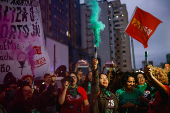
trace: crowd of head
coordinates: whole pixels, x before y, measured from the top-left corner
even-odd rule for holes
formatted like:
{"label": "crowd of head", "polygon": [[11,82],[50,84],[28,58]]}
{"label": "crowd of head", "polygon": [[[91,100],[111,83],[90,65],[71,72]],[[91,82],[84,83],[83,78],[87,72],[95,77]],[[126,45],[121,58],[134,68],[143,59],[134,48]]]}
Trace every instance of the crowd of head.
{"label": "crowd of head", "polygon": [[37,85],[34,81],[34,77],[31,75],[24,75],[21,79],[17,79],[11,72],[8,72],[4,79],[4,85],[7,87],[3,90],[1,90],[0,99],[0,112],[2,111],[5,113],[47,113],[90,113],[137,113],[166,113],[170,112],[170,95],[169,80],[168,78],[170,71],[168,68],[164,69],[156,67],[150,66],[150,65],[145,68],[145,73],[139,72],[122,72],[121,70],[110,67],[106,74],[102,72],[105,68],[104,64],[103,69],[99,74],[98,67],[98,60],[93,58],[92,70],[88,64],[89,73],[83,73],[82,69],[81,69],[76,66],[74,71],[67,72],[61,81],[61,87],[57,87],[59,83],[56,82],[56,78],[58,74],[53,75],[47,74],[44,75],[44,80],[43,84]]}

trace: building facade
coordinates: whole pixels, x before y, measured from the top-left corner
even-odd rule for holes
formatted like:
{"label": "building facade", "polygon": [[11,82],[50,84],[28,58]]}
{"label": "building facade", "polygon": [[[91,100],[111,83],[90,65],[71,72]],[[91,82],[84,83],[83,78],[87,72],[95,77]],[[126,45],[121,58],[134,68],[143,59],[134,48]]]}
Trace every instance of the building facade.
{"label": "building facade", "polygon": [[50,73],[53,74],[55,70],[56,69],[61,65],[65,65],[68,69],[69,65],[69,61],[68,54],[69,53],[68,48],[68,5],[67,0],[40,0],[41,13],[43,26],[44,35],[46,47],[50,60]]}
{"label": "building facade", "polygon": [[67,17],[68,11],[67,4],[67,0],[49,0],[49,6],[48,13],[49,11],[48,20],[48,35],[55,39],[56,40],[65,44],[68,44],[68,38],[67,34],[68,28],[67,21],[68,23],[68,15]]}
{"label": "building facade", "polygon": [[[78,62],[78,60],[84,59],[88,61],[89,63],[89,55],[86,50],[82,49],[81,33],[81,29],[80,12],[80,0],[68,0],[68,26],[69,30],[68,28],[69,36],[70,36],[68,42],[69,40],[69,63],[74,63],[74,64]],[[86,73],[86,70],[85,71]]]}
{"label": "building facade", "polygon": [[[128,17],[126,7],[126,5],[120,3],[120,0],[115,0],[117,1],[106,2],[108,1],[99,2],[99,6],[100,6],[102,10],[101,11],[99,20],[103,22],[105,24],[105,28],[103,32],[100,33],[101,41],[101,42],[98,49],[97,48],[98,60],[99,58],[101,62],[100,64],[100,68],[104,65],[106,61],[115,61],[119,69],[121,69],[123,71],[132,71],[131,60],[130,42],[129,37],[126,33],[126,38],[124,35],[124,31],[128,23]],[[81,7],[81,27],[82,45],[83,49],[87,50],[89,55],[92,57],[94,57],[94,41],[93,43],[94,38],[92,30],[90,29],[89,20],[91,17],[91,11],[88,5],[86,4],[82,4]]]}
{"label": "building facade", "polygon": [[126,6],[125,4],[121,4],[120,1],[121,0],[114,0],[116,1],[111,1],[112,4],[114,9],[114,19],[113,19],[115,34],[114,33],[115,41],[115,46],[116,52],[115,57],[117,64],[118,68],[122,70],[123,71],[132,71],[131,58],[131,52],[130,43],[130,39],[129,35],[125,33],[125,28],[127,27],[128,23],[128,15],[127,11]]}

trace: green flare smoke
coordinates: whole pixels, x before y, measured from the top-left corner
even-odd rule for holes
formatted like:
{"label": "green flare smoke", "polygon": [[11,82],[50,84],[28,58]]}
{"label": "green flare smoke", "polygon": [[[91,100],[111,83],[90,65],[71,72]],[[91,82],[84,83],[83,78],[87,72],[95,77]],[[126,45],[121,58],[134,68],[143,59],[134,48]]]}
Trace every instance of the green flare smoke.
{"label": "green flare smoke", "polygon": [[90,26],[93,31],[95,37],[94,42],[96,47],[99,47],[99,44],[101,40],[100,39],[100,32],[104,30],[105,26],[105,24],[103,24],[100,20],[99,22],[99,18],[101,10],[101,9],[97,1],[98,0],[85,0],[86,4],[88,5],[92,12],[91,15],[91,19],[89,20],[90,22]]}

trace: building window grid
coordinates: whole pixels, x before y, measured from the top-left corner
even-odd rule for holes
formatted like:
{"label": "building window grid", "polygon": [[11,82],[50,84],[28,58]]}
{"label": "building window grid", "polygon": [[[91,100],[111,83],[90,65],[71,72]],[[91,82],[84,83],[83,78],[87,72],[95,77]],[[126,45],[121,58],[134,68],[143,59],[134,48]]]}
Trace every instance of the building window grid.
{"label": "building window grid", "polygon": [[64,11],[59,7],[55,4],[54,3],[54,8],[61,13],[64,14]]}
{"label": "building window grid", "polygon": [[126,63],[126,61],[127,60],[123,59],[123,63]]}

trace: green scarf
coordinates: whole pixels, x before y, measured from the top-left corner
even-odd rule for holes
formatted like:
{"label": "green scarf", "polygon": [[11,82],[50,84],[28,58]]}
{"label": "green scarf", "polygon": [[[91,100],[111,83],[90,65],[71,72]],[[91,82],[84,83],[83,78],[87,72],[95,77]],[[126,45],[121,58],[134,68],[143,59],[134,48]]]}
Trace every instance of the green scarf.
{"label": "green scarf", "polygon": [[75,87],[76,88],[71,88],[71,87],[70,85],[68,89],[70,94],[75,98],[77,97],[77,83]]}
{"label": "green scarf", "polygon": [[88,93],[91,93],[91,82],[88,82]]}
{"label": "green scarf", "polygon": [[143,92],[144,92],[147,87],[147,83],[142,84],[144,85],[138,85],[137,88]]}
{"label": "green scarf", "polygon": [[101,88],[101,92],[102,90],[106,95],[106,96],[110,98],[111,97],[111,93],[106,89],[105,88]]}

